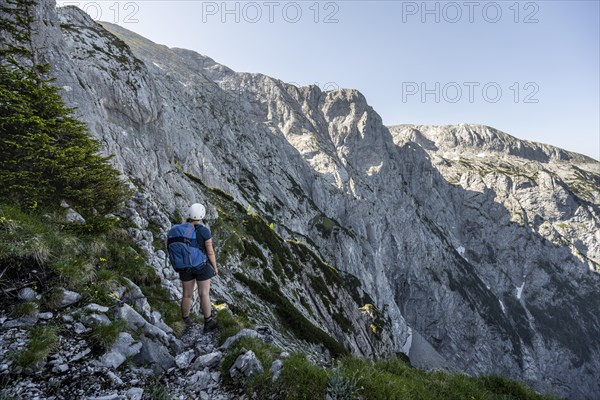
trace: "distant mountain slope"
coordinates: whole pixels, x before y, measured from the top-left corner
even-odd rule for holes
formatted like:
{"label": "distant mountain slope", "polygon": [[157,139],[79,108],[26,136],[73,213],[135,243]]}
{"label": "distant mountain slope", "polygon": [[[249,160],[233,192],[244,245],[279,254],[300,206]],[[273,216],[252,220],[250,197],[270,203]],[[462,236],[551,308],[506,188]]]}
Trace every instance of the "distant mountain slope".
{"label": "distant mountain slope", "polygon": [[523,141],[487,126],[466,125],[452,126],[426,126],[400,125],[389,128],[398,146],[408,142],[419,143],[432,159],[432,164],[448,181],[469,190],[481,191],[486,188],[493,189],[496,194],[496,201],[504,205],[512,213],[514,221],[526,225],[557,245],[569,247],[572,253],[589,263],[589,268],[600,272],[600,163],[588,157],[547,145]]}

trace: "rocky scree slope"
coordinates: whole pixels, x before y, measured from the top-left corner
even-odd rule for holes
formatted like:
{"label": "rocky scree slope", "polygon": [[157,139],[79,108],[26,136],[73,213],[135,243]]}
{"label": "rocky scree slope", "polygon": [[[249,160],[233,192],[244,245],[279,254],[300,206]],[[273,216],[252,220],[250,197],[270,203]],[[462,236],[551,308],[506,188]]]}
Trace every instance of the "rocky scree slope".
{"label": "rocky scree slope", "polygon": [[[599,237],[588,229],[597,225],[597,186],[593,169],[580,167],[583,178],[538,187],[529,195],[531,204],[539,192],[546,192],[541,205],[524,204],[521,222],[502,197],[513,180],[503,167],[490,174],[465,166],[465,180],[474,179],[474,187],[457,185],[437,163],[428,136],[408,138],[387,128],[359,91],[343,89],[324,93],[314,86],[300,88],[260,74],[236,73],[204,56],[186,50],[165,48],[111,24],[98,25],[74,7],[55,10],[52,3],[44,3],[38,12],[45,23],[38,28],[39,56],[51,63],[68,102],[115,157],[117,165],[146,195],[143,207],[157,208],[155,222],[164,227],[165,217],[193,200],[208,202],[210,219],[218,223],[221,210],[209,201],[206,188],[192,183],[191,177],[230,193],[245,208],[251,205],[282,237],[306,241],[333,265],[357,277],[389,325],[389,342],[369,339],[368,324],[348,317],[352,326],[369,345],[366,355],[375,356],[403,351],[422,367],[445,367],[473,374],[498,373],[531,382],[539,389],[577,398],[592,398],[598,389],[600,323],[594,311],[600,304],[596,294],[600,284],[595,270]],[[165,254],[154,248],[145,224],[153,219],[140,218],[139,237],[159,271]],[[562,235],[567,243],[559,243],[539,230],[548,225],[566,223],[574,233]],[[558,154],[550,164],[563,168],[572,160],[560,158],[561,151],[545,147],[530,153],[526,145],[518,160],[551,152]],[[216,292],[224,297],[243,284],[234,276],[216,284]],[[365,352],[347,333],[335,336],[357,353]],[[311,320],[329,332],[344,332],[338,324],[327,324],[319,317]],[[236,255],[223,260],[227,270],[244,269]],[[585,200],[584,206],[566,205],[574,214],[559,212],[562,202]],[[490,147],[492,161],[508,150]],[[285,286],[281,286],[284,297],[295,299]],[[503,160],[504,164],[517,165],[517,157]],[[593,193],[583,197],[577,184]],[[328,308],[317,303],[312,313]],[[130,212],[142,215],[145,210],[135,208]],[[486,183],[470,177],[476,173]],[[298,307],[307,319],[311,314]]]}
{"label": "rocky scree slope", "polygon": [[[228,348],[218,347],[215,333],[204,334],[196,326],[179,339],[172,335],[172,330],[161,321],[154,311],[154,317],[145,317],[127,305],[114,309],[96,304],[82,304],[78,293],[65,291],[63,309],[53,312],[37,312],[15,320],[0,314],[0,319],[4,325],[0,342],[0,375],[5,385],[1,394],[7,398],[34,399],[44,398],[53,399],[84,398],[89,399],[119,399],[138,400],[144,398],[158,398],[167,394],[173,398],[198,398],[225,399],[238,398],[237,394],[224,388],[219,364]],[[48,360],[40,360],[25,367],[17,366],[11,355],[29,351],[30,343],[36,339],[31,332],[39,337],[55,330],[57,326],[62,326],[54,335],[55,343]],[[120,333],[110,348],[100,354],[90,338],[99,325],[106,327],[112,323],[111,318],[126,322],[127,330]],[[36,295],[34,291],[29,292],[21,291],[19,298]],[[144,297],[136,297],[138,303],[150,307]],[[252,331],[263,340],[273,340],[269,336]],[[140,290],[133,284],[124,291]],[[34,325],[34,329],[27,333],[27,327]]]}
{"label": "rocky scree slope", "polygon": [[495,190],[497,202],[501,203],[511,214],[515,222],[528,227],[557,245],[569,247],[571,252],[587,263],[591,271],[600,272],[600,228],[598,221],[600,198],[600,163],[588,157],[546,145],[519,140],[507,134],[486,126],[474,125],[446,126],[425,126],[402,125],[389,128],[396,144],[401,145],[410,142],[417,142],[425,149],[432,160],[433,167],[449,182],[465,189],[481,192],[487,188]]}

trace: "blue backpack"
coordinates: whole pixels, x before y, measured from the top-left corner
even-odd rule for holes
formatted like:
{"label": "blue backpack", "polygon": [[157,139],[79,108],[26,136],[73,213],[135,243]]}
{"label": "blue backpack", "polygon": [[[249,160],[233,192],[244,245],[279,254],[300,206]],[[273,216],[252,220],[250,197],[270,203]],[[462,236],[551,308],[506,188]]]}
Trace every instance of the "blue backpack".
{"label": "blue backpack", "polygon": [[195,269],[201,269],[207,263],[207,255],[201,250],[197,240],[195,225],[188,223],[174,225],[167,234],[167,247],[170,261],[175,271],[180,271],[188,268]]}

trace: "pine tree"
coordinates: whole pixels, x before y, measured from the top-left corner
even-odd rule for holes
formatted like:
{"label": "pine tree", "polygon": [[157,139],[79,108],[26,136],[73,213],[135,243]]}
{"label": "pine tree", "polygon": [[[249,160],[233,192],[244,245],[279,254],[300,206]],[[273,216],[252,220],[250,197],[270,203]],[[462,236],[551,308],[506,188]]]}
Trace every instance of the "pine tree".
{"label": "pine tree", "polygon": [[59,94],[59,90],[51,84],[54,80],[48,77],[50,65],[37,63],[31,37],[34,18],[33,9],[35,2],[31,0],[9,0],[0,5],[0,34],[5,44],[0,50],[0,157],[0,195],[23,206],[33,208],[40,205],[53,205],[64,199],[76,206],[84,213],[94,210],[103,213],[112,212],[127,197],[128,191],[119,177],[119,172],[109,164],[110,157],[100,156],[100,143],[89,136],[85,124],[73,117],[73,110],[66,107]]}

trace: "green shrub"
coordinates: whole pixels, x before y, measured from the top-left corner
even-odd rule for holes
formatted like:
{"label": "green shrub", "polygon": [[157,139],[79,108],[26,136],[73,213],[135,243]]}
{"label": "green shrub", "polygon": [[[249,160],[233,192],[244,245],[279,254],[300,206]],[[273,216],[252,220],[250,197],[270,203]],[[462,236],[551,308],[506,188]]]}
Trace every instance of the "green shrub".
{"label": "green shrub", "polygon": [[171,400],[172,396],[169,394],[168,389],[164,384],[156,380],[148,385],[148,389],[149,395],[151,400]]}
{"label": "green shrub", "polygon": [[107,217],[100,215],[90,215],[85,218],[87,223],[81,224],[74,222],[68,223],[63,226],[64,231],[72,233],[76,235],[84,235],[96,234],[94,235],[105,233],[111,231],[118,223],[119,219],[115,217]]}
{"label": "green shrub", "polygon": [[38,311],[38,303],[31,301],[19,303],[13,305],[11,310],[11,314],[16,317],[21,317],[33,314],[34,312]]}
{"label": "green shrub", "polygon": [[352,400],[356,398],[360,387],[357,386],[358,380],[355,376],[347,376],[340,374],[336,369],[329,378],[327,386],[327,394],[334,400]]}
{"label": "green shrub", "polygon": [[116,320],[107,325],[95,324],[91,326],[90,338],[93,344],[103,351],[109,350],[118,338],[120,333],[124,331],[127,323],[123,320]]}
{"label": "green shrub", "polygon": [[486,376],[477,378],[474,381],[490,392],[507,399],[521,399],[526,400],[539,398],[539,396],[531,389],[520,383],[502,376],[495,375]]}
{"label": "green shrub", "polygon": [[54,80],[49,78],[50,64],[40,65],[31,46],[31,25],[35,18],[36,0],[7,0],[0,18],[0,23],[10,45],[0,47],[1,60],[0,65],[0,155],[0,194],[3,198],[20,205],[23,209],[36,210],[41,206],[56,205],[63,199],[76,206],[91,217],[94,209],[101,214],[111,213],[130,193],[120,178],[120,173],[109,164],[110,157],[100,155],[101,143],[90,137],[85,124],[73,117],[73,110],[66,107],[59,94],[59,89],[50,83]]}
{"label": "green shrub", "polygon": [[29,340],[24,349],[15,355],[14,360],[16,364],[22,367],[28,367],[46,359],[53,350],[57,342],[57,331],[55,327],[44,325],[36,325],[29,331]]}
{"label": "green shrub", "polygon": [[43,297],[43,303],[46,308],[53,311],[60,309],[62,305],[63,289],[59,287],[53,287],[46,292]]}
{"label": "green shrub", "polygon": [[48,225],[48,219],[37,213],[25,212],[14,205],[0,204],[0,261],[9,261],[13,268],[27,267],[31,269],[31,264],[42,265],[49,261],[53,252],[62,249],[65,239],[52,227]]}
{"label": "green shrub", "polygon": [[106,306],[110,306],[114,304],[116,300],[112,295],[119,285],[120,276],[117,271],[111,270],[104,268],[97,268],[94,279],[91,281],[83,288],[82,293],[84,301],[88,303],[94,303]]}
{"label": "green shrub", "polygon": [[327,392],[328,376],[326,370],[309,362],[304,355],[294,354],[284,360],[280,376],[276,382],[275,390],[278,394],[278,398],[294,400],[309,399],[324,399]]}
{"label": "green shrub", "polygon": [[71,290],[82,290],[88,282],[95,280],[95,267],[88,259],[78,257],[75,255],[67,253],[63,253],[58,256],[58,258],[51,262],[50,265],[51,269],[58,275],[59,284]]}

